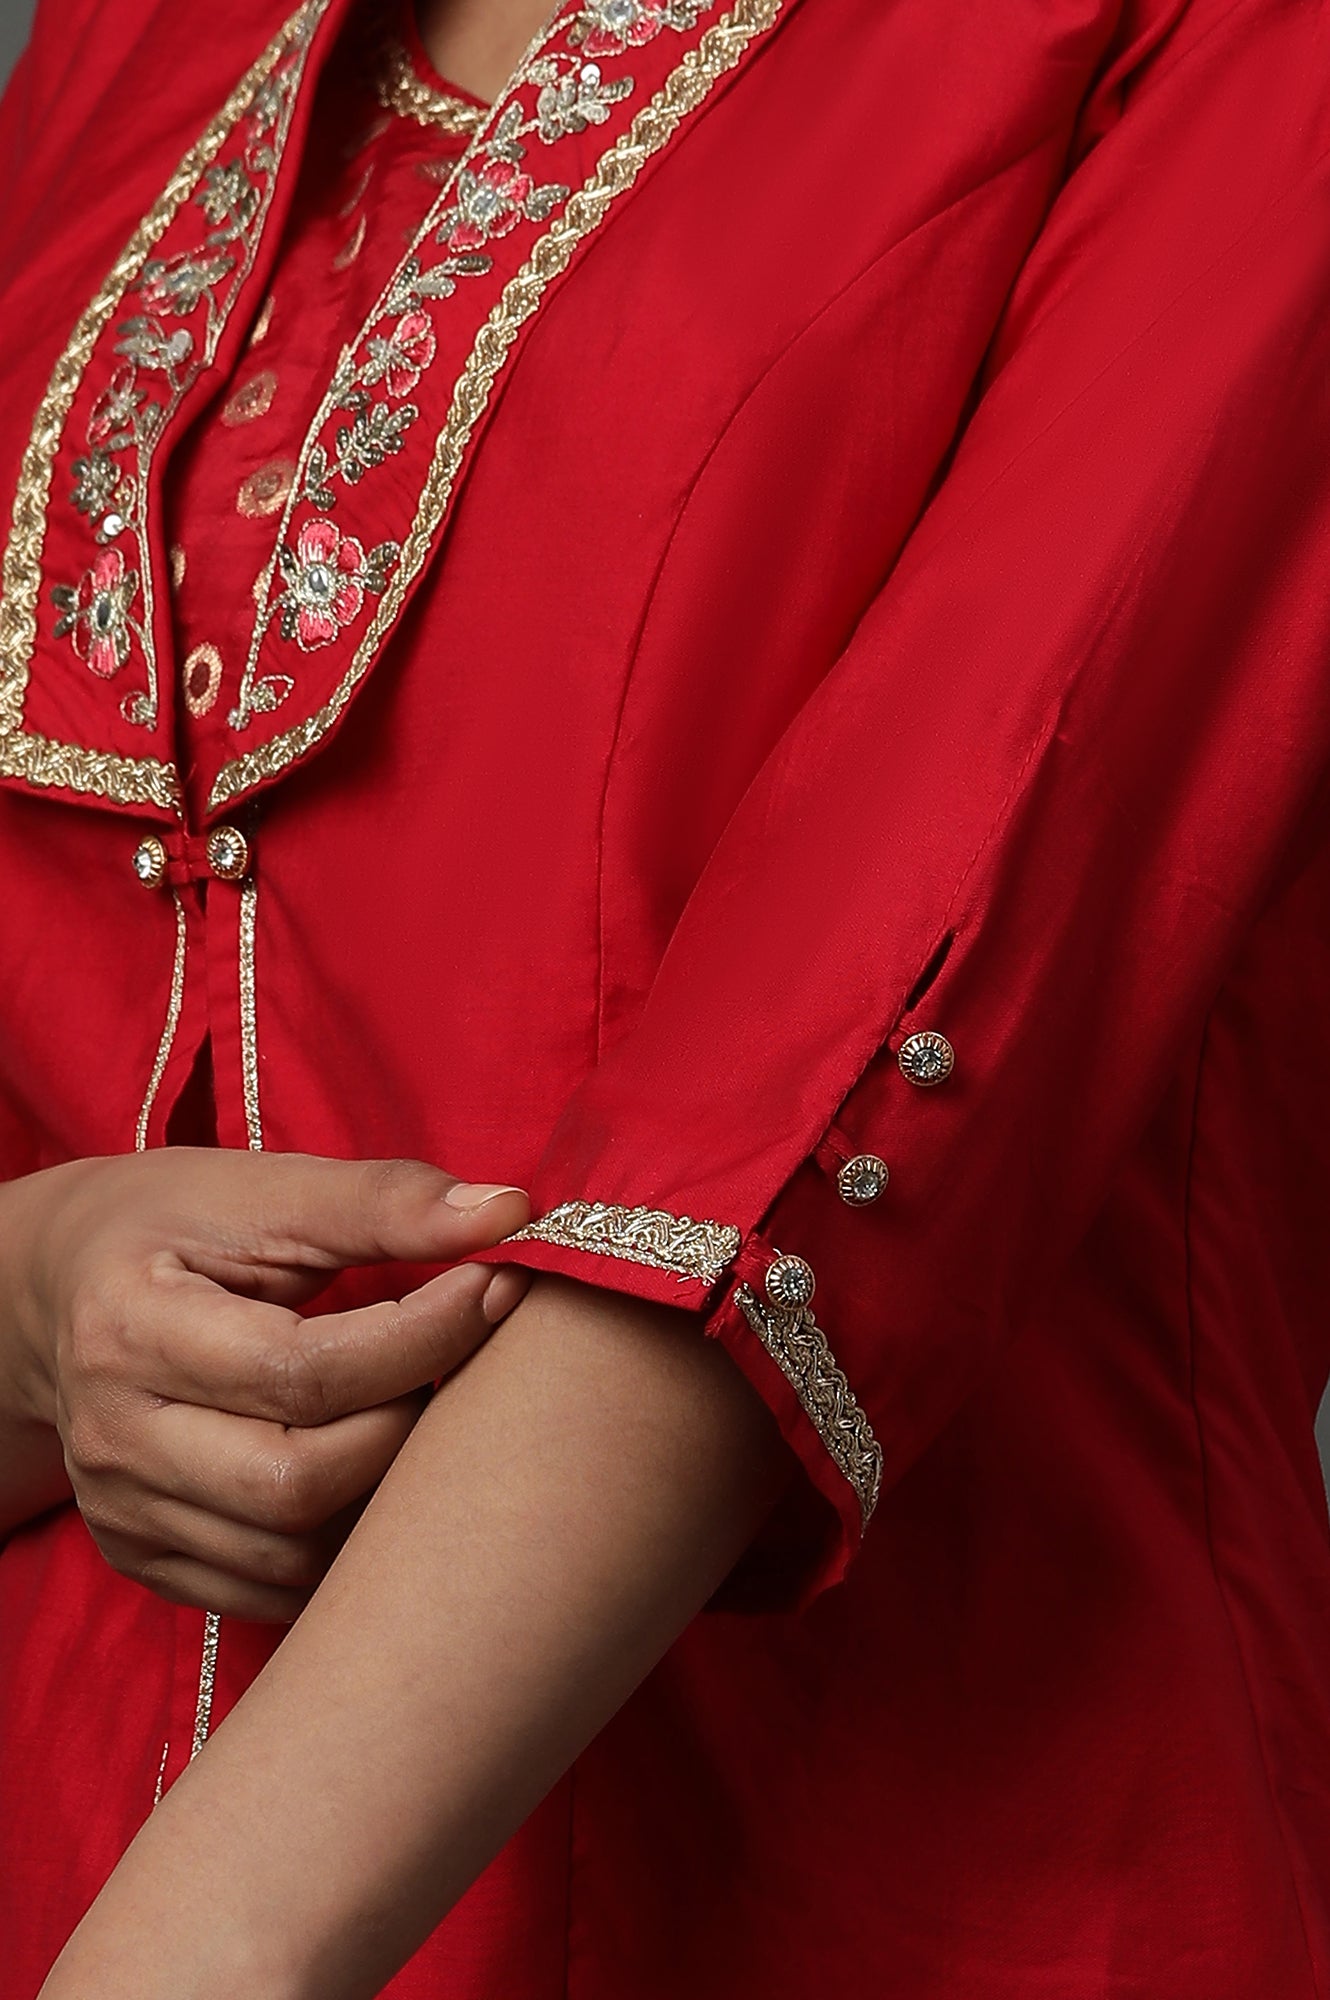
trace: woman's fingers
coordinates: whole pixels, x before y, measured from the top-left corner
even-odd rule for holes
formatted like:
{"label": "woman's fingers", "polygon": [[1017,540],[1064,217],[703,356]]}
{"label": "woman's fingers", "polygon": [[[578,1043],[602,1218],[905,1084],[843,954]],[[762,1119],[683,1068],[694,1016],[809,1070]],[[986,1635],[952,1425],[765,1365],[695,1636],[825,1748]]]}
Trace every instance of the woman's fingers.
{"label": "woman's fingers", "polygon": [[[464,1264],[438,1276],[400,1301],[388,1301],[349,1311],[302,1318],[286,1307],[235,1296],[194,1273],[169,1264],[161,1267],[133,1303],[116,1336],[137,1385],[153,1395],[301,1428],[319,1427],[347,1414],[392,1401],[452,1372],[494,1329],[484,1306],[497,1274],[487,1267]],[[503,1311],[517,1301],[500,1294]]]}
{"label": "woman's fingers", "polygon": [[425,1402],[421,1397],[403,1398],[376,1409],[355,1413],[320,1428],[301,1430],[192,1405],[172,1404],[145,1408],[132,1449],[133,1487],[125,1480],[116,1498],[121,1526],[128,1523],[130,1508],[138,1507],[140,1526],[160,1527],[160,1517],[151,1512],[160,1499],[203,1509],[227,1519],[289,1537],[314,1533],[376,1487],[402,1447]]}
{"label": "woman's fingers", "polygon": [[166,1549],[112,1532],[96,1533],[100,1550],[113,1569],[170,1602],[252,1622],[290,1624],[298,1617],[312,1594],[312,1587],[291,1587],[253,1580],[229,1570],[218,1568],[186,1552]]}
{"label": "woman's fingers", "polygon": [[183,1260],[225,1284],[239,1286],[256,1272],[331,1271],[386,1261],[431,1265],[453,1263],[519,1229],[529,1217],[529,1204],[521,1190],[497,1184],[469,1184],[419,1160],[343,1161],[295,1154],[247,1155],[181,1150],[176,1171],[183,1178],[175,1200],[189,1220]]}

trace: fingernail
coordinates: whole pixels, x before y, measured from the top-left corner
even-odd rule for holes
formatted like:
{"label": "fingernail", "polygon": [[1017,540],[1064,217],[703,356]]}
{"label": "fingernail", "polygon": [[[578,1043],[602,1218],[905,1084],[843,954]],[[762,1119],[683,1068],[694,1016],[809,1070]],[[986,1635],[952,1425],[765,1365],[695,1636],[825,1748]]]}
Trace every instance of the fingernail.
{"label": "fingernail", "polygon": [[508,1316],[526,1294],[532,1281],[532,1273],[513,1267],[506,1267],[499,1270],[491,1280],[482,1298],[481,1305],[482,1314],[488,1323],[495,1325]]}
{"label": "fingernail", "polygon": [[497,1184],[472,1184],[459,1182],[450,1187],[443,1198],[446,1203],[460,1210],[473,1210],[504,1194],[523,1194],[524,1190],[509,1185]]}

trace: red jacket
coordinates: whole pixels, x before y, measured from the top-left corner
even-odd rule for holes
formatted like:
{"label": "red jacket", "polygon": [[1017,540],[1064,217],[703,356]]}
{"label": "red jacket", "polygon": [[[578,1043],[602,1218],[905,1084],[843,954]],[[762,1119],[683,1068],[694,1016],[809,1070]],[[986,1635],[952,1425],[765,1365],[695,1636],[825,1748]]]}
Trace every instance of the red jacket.
{"label": "red jacket", "polygon": [[[359,332],[312,292],[284,349],[315,377],[288,499],[254,529],[264,568],[190,601],[171,565],[212,531],[185,472],[250,380],[319,91],[347,0],[234,0],[200,39],[189,7],[50,0],[4,110],[0,278],[0,494],[13,496],[0,611],[0,1125],[5,1173],[163,1140],[206,1044],[220,1143],[354,1155],[410,1154],[533,1188],[539,1221],[501,1255],[693,1310],[769,1401],[806,1475],[717,1608],[699,1621],[390,1991],[460,2000],[814,2000],[848,1991],[908,2000],[1324,2000],[1330,1989],[1330,1542],[1311,1425],[1330,1361],[1327,1313],[1330,630],[1330,121],[1322,15],[1295,0],[892,0],[598,0],[565,9],[454,184],[420,188],[420,235]],[[0,1581],[0,1996],[25,2000],[164,1783],[263,1661],[271,1635],[226,1625],[200,1679],[203,1622],[109,1573],[70,1508],[10,1538]],[[215,639],[226,698],[190,708],[181,669]]]}

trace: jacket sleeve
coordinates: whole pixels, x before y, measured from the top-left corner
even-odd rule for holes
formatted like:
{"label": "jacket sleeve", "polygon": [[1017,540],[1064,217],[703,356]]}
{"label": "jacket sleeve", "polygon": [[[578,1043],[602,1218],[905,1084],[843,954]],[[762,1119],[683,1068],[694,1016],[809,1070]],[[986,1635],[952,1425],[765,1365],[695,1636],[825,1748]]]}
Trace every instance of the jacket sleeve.
{"label": "jacket sleeve", "polygon": [[1330,551],[1327,117],[1309,87],[1324,57],[1311,9],[1231,6],[1162,62],[1064,189],[1010,301],[972,418],[943,484],[858,632],[752,784],[696,886],[641,1014],[566,1106],[533,1188],[537,1219],[503,1255],[691,1310],[747,1371],[829,1509],[796,1583],[804,1593],[843,1574],[882,1490],[921,1452],[995,1358],[1086,1229],[1256,914],[1324,771],[1330,727]]}

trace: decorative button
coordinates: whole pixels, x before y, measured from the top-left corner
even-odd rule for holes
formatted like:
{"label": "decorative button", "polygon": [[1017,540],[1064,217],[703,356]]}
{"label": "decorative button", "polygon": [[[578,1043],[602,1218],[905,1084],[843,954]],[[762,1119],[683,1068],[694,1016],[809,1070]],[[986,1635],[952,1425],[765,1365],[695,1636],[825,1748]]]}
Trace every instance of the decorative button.
{"label": "decorative button", "polygon": [[931,1031],[912,1034],[902,1045],[898,1054],[898,1066],[907,1080],[918,1087],[932,1087],[945,1081],[953,1071],[955,1060],[953,1047],[943,1035]]}
{"label": "decorative button", "polygon": [[866,1206],[878,1200],[887,1187],[889,1176],[888,1166],[878,1155],[862,1154],[849,1159],[840,1169],[837,1178],[838,1191],[843,1201],[852,1206]]}
{"label": "decorative button", "polygon": [[206,848],[208,863],[214,875],[223,881],[236,882],[248,875],[250,864],[250,847],[243,834],[235,826],[223,825],[213,829],[208,836]]}
{"label": "decorative button", "polygon": [[810,1265],[803,1259],[794,1255],[779,1255],[766,1272],[765,1287],[769,1299],[773,1305],[783,1310],[802,1310],[810,1304],[815,1290],[815,1275]]}
{"label": "decorative button", "polygon": [[132,858],[133,871],[139,882],[144,886],[152,888],[160,887],[166,879],[168,864],[167,850],[161,839],[154,835],[145,837],[137,847]]}

